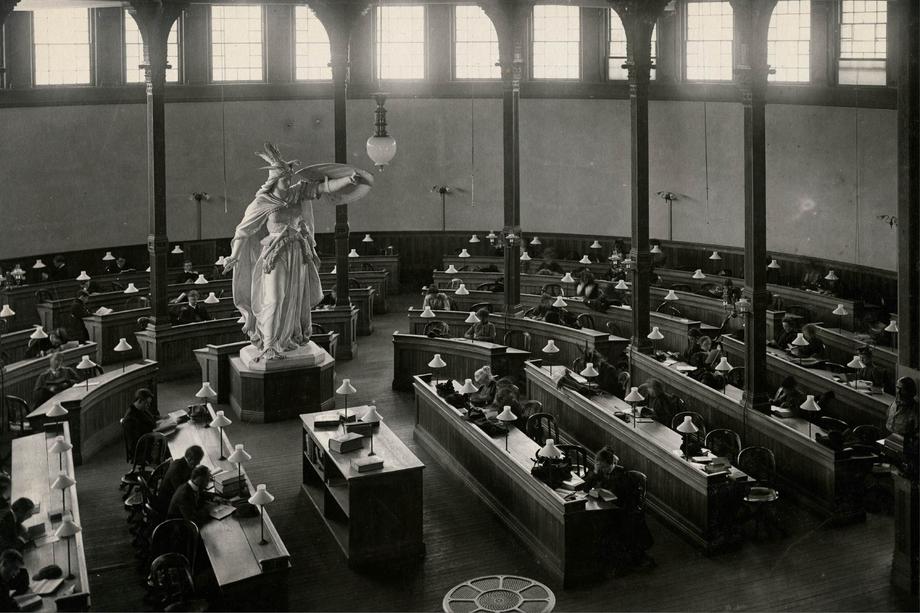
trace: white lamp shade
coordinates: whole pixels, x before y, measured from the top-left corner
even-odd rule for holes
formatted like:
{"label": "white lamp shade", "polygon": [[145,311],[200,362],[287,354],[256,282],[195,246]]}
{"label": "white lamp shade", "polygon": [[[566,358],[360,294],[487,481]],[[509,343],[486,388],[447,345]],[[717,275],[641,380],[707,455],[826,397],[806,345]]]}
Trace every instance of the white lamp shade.
{"label": "white lamp shade", "polygon": [[654,326],[651,331],[647,336],[648,339],[653,340],[660,340],[664,339],[664,335],[660,331],[659,326]]}
{"label": "white lamp shade", "polygon": [[256,491],[248,500],[249,503],[260,507],[271,503],[276,498],[266,490],[266,484],[258,484]]}
{"label": "white lamp shade", "polygon": [[208,280],[205,278],[204,274],[199,274],[195,281],[194,280],[194,284],[199,285],[201,285],[208,284]]}
{"label": "white lamp shade", "polygon": [[66,441],[63,436],[57,436],[54,442],[49,450],[50,452],[59,454],[64,453],[72,449],[72,444]]}
{"label": "white lamp shade", "polygon": [[210,385],[209,381],[205,381],[195,395],[198,398],[207,398],[216,397],[217,395],[216,391]]}
{"label": "white lamp shade", "polygon": [[502,410],[497,416],[497,420],[507,423],[513,422],[517,420],[517,416],[513,413],[509,405],[505,405]]}
{"label": "white lamp shade", "polygon": [[377,168],[382,170],[392,160],[396,153],[397,149],[397,144],[394,137],[388,135],[382,136],[375,135],[368,138],[366,142],[366,150],[368,155],[374,163]]}
{"label": "white lamp shade", "polygon": [[799,332],[796,337],[791,343],[794,346],[808,346],[808,341],[804,337],[803,333]]}
{"label": "white lamp shade", "polygon": [[675,301],[680,299],[672,288],[671,290],[669,290],[664,299],[670,301]]}
{"label": "white lamp shade", "polygon": [[519,261],[531,261],[532,259],[527,251],[524,251],[521,255],[519,259],[521,260]]}
{"label": "white lamp shade", "polygon": [[469,291],[464,284],[461,283],[457,289],[455,291],[455,295],[469,295]]}
{"label": "white lamp shade", "polygon": [[72,516],[68,515],[62,522],[55,532],[55,536],[59,538],[70,538],[81,532],[82,528],[77,524],[73,522]]}
{"label": "white lamp shade", "polygon": [[363,237],[362,242],[366,243],[370,243],[374,241],[369,233],[367,234],[365,234],[364,239]]}
{"label": "white lamp shade", "polygon": [[583,370],[579,374],[584,377],[588,378],[592,377],[596,377],[599,375],[598,371],[594,368],[594,364],[592,362],[588,362]]}
{"label": "white lamp shade", "polygon": [[80,362],[76,366],[77,369],[84,370],[88,370],[97,367],[97,364],[90,359],[88,355],[83,355]]}
{"label": "white lamp shade", "polygon": [[332,274],[337,274],[337,265],[333,267],[333,269],[329,272]]}
{"label": "white lamp shade", "polygon": [[715,370],[721,372],[727,372],[731,371],[733,367],[729,364],[727,357],[722,356],[720,359],[719,363],[716,365]]}
{"label": "white lamp shade", "polygon": [[566,272],[562,278],[561,279],[562,282],[567,283],[575,283],[576,280],[573,278],[570,272]]}
{"label": "white lamp shade", "polygon": [[214,418],[210,423],[210,427],[215,427],[219,428],[226,427],[232,424],[231,420],[225,416],[224,411],[217,411]]}
{"label": "white lamp shade", "polygon": [[562,457],[562,452],[554,445],[554,440],[550,438],[546,440],[544,445],[537,453],[538,457],[553,459],[558,459]]}
{"label": "white lamp shade", "polygon": [[68,410],[63,407],[59,402],[55,402],[45,415],[48,417],[62,417],[68,415]]}
{"label": "white lamp shade", "polygon": [[46,266],[42,261],[41,259],[36,259],[36,260],[32,267],[34,269],[42,269],[46,268]]}
{"label": "white lamp shade", "polygon": [[354,248],[349,251],[347,258],[358,258],[360,257],[356,250]]}
{"label": "white lamp shade", "polygon": [[349,378],[344,378],[341,384],[336,391],[337,394],[345,395],[349,394],[353,394],[357,391],[351,384]]}
{"label": "white lamp shade", "polygon": [[383,420],[381,416],[377,411],[375,406],[372,405],[366,413],[361,417],[361,421],[367,423],[378,423]]}
{"label": "white lamp shade", "polygon": [[714,250],[708,259],[711,260],[720,260],[722,259],[719,253],[717,253],[719,252]]}
{"label": "white lamp shade", "polygon": [[625,280],[621,279],[617,283],[614,287],[614,289],[619,290],[629,290],[629,287]]}
{"label": "white lamp shade", "polygon": [[[886,332],[895,333],[899,332],[898,326],[896,321],[895,320],[891,320],[890,322],[884,329]],[[2,313],[0,313],[0,316],[2,316]]]}
{"label": "white lamp shade", "polygon": [[655,243],[650,250],[651,255],[652,254],[661,254],[662,252],[659,245]]}
{"label": "white lamp shade", "polygon": [[839,279],[834,270],[830,270],[826,276],[825,275],[824,279],[830,281],[835,281]]}
{"label": "white lamp shade", "polygon": [[859,355],[855,355],[851,361],[845,366],[855,369],[861,369],[865,368],[865,364],[862,361]]}
{"label": "white lamp shade", "polygon": [[616,252],[615,252],[608,256],[608,260],[613,261],[619,261],[620,259],[620,254]]}
{"label": "white lamp shade", "polygon": [[591,262],[590,258],[586,255],[584,255],[579,261],[579,263],[587,265],[591,264]]}
{"label": "white lamp shade", "polygon": [[36,326],[33,332],[29,338],[35,340],[45,339],[49,337],[44,331],[42,326]]}
{"label": "white lamp shade", "polygon": [[215,262],[215,265],[220,266],[224,266],[226,262],[226,260],[225,256],[220,255],[218,258]]}
{"label": "white lamp shade", "polygon": [[459,391],[459,393],[464,394],[470,394],[474,393],[479,390],[473,383],[471,378],[466,378],[463,385]]}
{"label": "white lamp shade", "polygon": [[602,246],[599,242],[598,240],[594,240],[592,244],[591,243],[590,248],[594,249],[598,249],[602,248]]}
{"label": "white lamp shade", "polygon": [[113,255],[111,251],[107,251],[103,257],[102,258],[103,261],[112,261],[116,259]]}
{"label": "white lamp shade", "polygon": [[446,366],[446,364],[439,353],[436,353],[432,359],[427,365],[431,368],[442,368]]}
{"label": "white lamp shade", "polygon": [[247,461],[251,460],[252,456],[245,450],[243,444],[236,444],[233,452],[228,456],[227,460],[234,463],[240,464]]}
{"label": "white lamp shade", "polygon": [[699,431],[698,427],[693,423],[691,416],[686,415],[681,423],[677,426],[676,430],[683,434],[691,434],[695,433]]}
{"label": "white lamp shade", "polygon": [[185,253],[179,244],[175,245],[171,252],[171,254],[180,254]]}
{"label": "white lamp shade", "polygon": [[814,395],[807,395],[806,400],[801,404],[799,408],[806,411],[816,412],[821,410],[820,406],[815,402]]}
{"label": "white lamp shade", "polygon": [[207,298],[205,298],[203,302],[207,304],[217,304],[221,301],[217,297],[215,293],[216,292],[209,292],[209,294]]}
{"label": "white lamp shade", "polygon": [[139,293],[138,289],[133,282],[129,282],[128,286],[127,286],[123,292],[125,294],[132,294]]}
{"label": "white lamp shade", "polygon": [[77,281],[89,281],[91,278],[86,272],[85,270],[81,270],[80,274],[76,278]]}
{"label": "white lamp shade", "polygon": [[52,489],[59,490],[65,490],[72,486],[77,482],[65,473],[61,472],[59,475],[51,485]]}
{"label": "white lamp shade", "polygon": [[4,304],[0,312],[0,317],[5,318],[13,317],[15,315],[15,311],[11,308],[9,304]]}
{"label": "white lamp shade", "polygon": [[473,243],[473,244],[481,242],[479,238],[476,234],[473,234],[469,240],[469,243]]}
{"label": "white lamp shade", "polygon": [[145,272],[149,273],[151,272],[151,268],[149,265],[145,270]]}
{"label": "white lamp shade", "polygon": [[433,318],[437,316],[435,314],[430,307],[426,305],[423,309],[422,314],[421,312],[420,317],[425,318]]}
{"label": "white lamp shade", "polygon": [[536,236],[530,241],[530,245],[534,246],[538,246],[542,245],[540,238]]}
{"label": "white lamp shade", "polygon": [[466,248],[463,248],[458,255],[458,257],[463,258],[468,258],[471,256]]}
{"label": "white lamp shade", "polygon": [[564,308],[568,305],[567,304],[561,295],[556,297],[555,301],[553,302],[552,306],[558,308]]}
{"label": "white lamp shade", "polygon": [[553,339],[549,339],[546,344],[542,349],[542,353],[558,353],[560,350],[556,345]]}
{"label": "white lamp shade", "polygon": [[836,308],[832,311],[832,314],[839,316],[843,316],[848,315],[848,312],[843,304],[838,304]]}
{"label": "white lamp shade", "polygon": [[114,351],[118,352],[122,352],[131,351],[132,347],[126,340],[123,336],[119,341],[117,345],[115,346]]}
{"label": "white lamp shade", "polygon": [[693,279],[702,279],[706,278],[706,276],[702,271],[701,269],[696,269],[693,275],[692,276]]}
{"label": "white lamp shade", "polygon": [[453,264],[450,264],[445,271],[448,274],[456,274],[458,271]]}
{"label": "white lamp shade", "polygon": [[640,394],[637,387],[631,387],[630,392],[625,396],[624,400],[628,402],[641,402],[645,400],[645,397]]}
{"label": "white lamp shade", "polygon": [[486,237],[487,239],[492,240],[496,239],[498,237],[497,236],[494,231],[490,231]]}
{"label": "white lamp shade", "polygon": [[772,259],[770,263],[768,264],[767,268],[770,269],[778,269],[781,267],[780,266],[776,259]]}
{"label": "white lamp shade", "polygon": [[480,320],[481,321],[473,311],[470,311],[468,316],[465,321],[465,323],[469,324],[473,324],[480,323]]}
{"label": "white lamp shade", "polygon": [[510,241],[514,241],[518,239],[517,235],[516,235],[512,232],[505,236],[506,240]]}

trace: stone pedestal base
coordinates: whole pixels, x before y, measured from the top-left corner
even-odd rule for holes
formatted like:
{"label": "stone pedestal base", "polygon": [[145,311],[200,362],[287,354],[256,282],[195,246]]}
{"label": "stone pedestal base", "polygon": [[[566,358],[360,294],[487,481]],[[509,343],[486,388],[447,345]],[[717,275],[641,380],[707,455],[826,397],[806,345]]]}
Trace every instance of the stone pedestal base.
{"label": "stone pedestal base", "polygon": [[[293,360],[283,369],[257,370],[246,366],[240,357],[230,357],[230,406],[240,420],[263,423],[291,418],[303,413],[311,413],[334,409],[334,370],[335,360],[326,352],[313,344],[316,360],[313,365],[298,364]],[[272,360],[267,364],[288,362],[288,360]]]}
{"label": "stone pedestal base", "polygon": [[891,580],[895,586],[913,595],[918,594],[918,575],[920,575],[920,561],[918,561],[918,549],[920,549],[920,524],[917,519],[920,514],[920,493],[916,485],[896,471],[893,475],[894,489],[895,541],[893,555]]}
{"label": "stone pedestal base", "polygon": [[290,351],[285,351],[283,359],[265,359],[259,357],[262,352],[251,344],[241,349],[240,354],[241,363],[249,370],[258,371],[272,371],[291,370],[316,365],[322,358],[323,350],[311,341],[306,345]]}

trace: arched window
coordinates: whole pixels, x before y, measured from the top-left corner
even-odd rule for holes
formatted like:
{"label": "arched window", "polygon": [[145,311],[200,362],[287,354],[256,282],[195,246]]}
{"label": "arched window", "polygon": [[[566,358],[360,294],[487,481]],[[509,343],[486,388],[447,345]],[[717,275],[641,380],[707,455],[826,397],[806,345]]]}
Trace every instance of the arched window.
{"label": "arched window", "polygon": [[689,1],[687,5],[686,36],[686,79],[701,81],[730,81],[733,77],[733,11],[728,0]]}
{"label": "arched window", "polygon": [[492,21],[478,5],[456,5],[454,9],[454,78],[459,79],[500,79],[500,68],[497,64],[499,57],[499,48],[497,34]]}
{"label": "arched window", "polygon": [[263,81],[263,14],[261,5],[211,5],[211,31],[212,81]]}
{"label": "arched window", "polygon": [[774,9],[771,19],[768,35],[768,63],[776,71],[767,78],[771,81],[786,82],[809,82],[810,76],[811,0],[779,0]]}
{"label": "arched window", "polygon": [[[143,41],[135,19],[126,11],[124,11],[125,69],[125,82],[130,83],[145,82],[145,70],[139,67],[144,62]],[[166,81],[174,83],[179,81],[179,21],[178,19],[169,32],[167,54],[167,62],[171,67],[166,70]]]}
{"label": "arched window", "polygon": [[327,33],[324,26],[311,8],[304,6],[295,6],[295,79],[300,80],[332,80],[332,73],[329,65],[331,57],[331,49]]}
{"label": "arched window", "polygon": [[883,0],[842,0],[840,7],[840,51],[838,80],[840,84],[863,85],[886,85],[887,33],[887,2]]}
{"label": "arched window", "polygon": [[[629,71],[622,67],[627,58],[627,44],[625,30],[618,14],[611,8],[609,14],[608,45],[608,80],[627,80]],[[657,23],[652,31],[651,44],[651,58],[653,65],[657,57]],[[652,68],[651,73],[651,79],[655,78],[656,69]]]}
{"label": "arched window", "polygon": [[580,10],[579,6],[561,5],[545,5],[539,4],[533,7],[533,39],[532,76],[536,79],[578,79],[580,75]]}
{"label": "arched window", "polygon": [[408,80],[425,78],[426,30],[425,7],[417,5],[406,6],[387,5],[377,7],[376,18],[376,63],[378,79],[403,79]]}
{"label": "arched window", "polygon": [[89,85],[92,79],[90,58],[91,52],[89,9],[85,8],[51,8],[32,11],[34,56],[34,84],[39,85]]}

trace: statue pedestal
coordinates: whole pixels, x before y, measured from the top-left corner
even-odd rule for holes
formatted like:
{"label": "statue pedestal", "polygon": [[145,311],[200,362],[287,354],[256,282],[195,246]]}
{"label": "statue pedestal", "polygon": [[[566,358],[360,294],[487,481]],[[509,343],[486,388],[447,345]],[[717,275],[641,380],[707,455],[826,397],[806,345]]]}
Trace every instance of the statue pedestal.
{"label": "statue pedestal", "polygon": [[334,369],[335,361],[329,354],[313,343],[295,352],[288,353],[292,357],[286,359],[252,362],[253,351],[248,352],[250,360],[245,360],[244,355],[251,346],[243,349],[238,357],[230,357],[230,387],[229,404],[236,415],[240,420],[263,423],[282,420],[295,417],[300,414],[325,411],[334,409]]}

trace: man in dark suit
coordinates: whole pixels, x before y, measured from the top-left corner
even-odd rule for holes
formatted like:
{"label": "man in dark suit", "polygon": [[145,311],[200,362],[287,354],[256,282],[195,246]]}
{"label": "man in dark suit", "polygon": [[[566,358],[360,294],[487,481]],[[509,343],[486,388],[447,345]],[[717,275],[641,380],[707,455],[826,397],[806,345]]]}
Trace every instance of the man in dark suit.
{"label": "man in dark suit", "polygon": [[159,486],[157,493],[157,505],[163,512],[167,511],[173,496],[179,487],[190,479],[193,471],[200,463],[204,455],[203,449],[196,444],[187,448],[183,457],[173,460],[170,464]]}
{"label": "man in dark suit", "polygon": [[193,470],[189,480],[177,488],[170,501],[167,514],[168,518],[181,518],[193,522],[200,527],[210,518],[206,505],[209,498],[205,490],[210,480],[210,470],[205,466],[197,466]]}
{"label": "man in dark suit", "polygon": [[24,561],[20,552],[15,549],[4,549],[0,555],[0,611],[19,611],[20,607],[11,594],[11,590],[17,593],[24,591],[22,584],[23,574],[26,588],[28,584],[28,573],[24,571]]}
{"label": "man in dark suit", "polygon": [[28,541],[28,536],[26,530],[21,523],[31,515],[35,505],[31,499],[23,497],[14,501],[9,508],[0,515],[0,551],[8,549],[21,550]]}
{"label": "man in dark suit", "polygon": [[159,416],[153,406],[153,394],[149,389],[141,388],[135,394],[135,400],[129,407],[122,421],[126,445],[129,455],[133,456],[138,440],[145,434],[152,432],[156,427]]}
{"label": "man in dark suit", "polygon": [[187,296],[188,300],[188,304],[181,307],[177,316],[177,320],[179,324],[185,324],[211,320],[212,319],[205,306],[200,300],[200,296],[197,290],[190,290]]}

